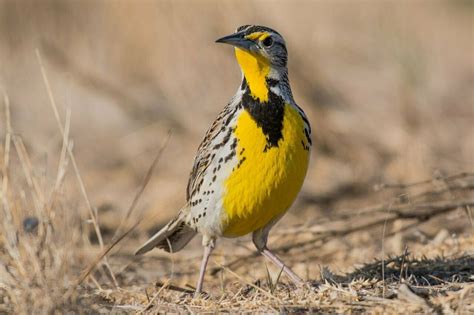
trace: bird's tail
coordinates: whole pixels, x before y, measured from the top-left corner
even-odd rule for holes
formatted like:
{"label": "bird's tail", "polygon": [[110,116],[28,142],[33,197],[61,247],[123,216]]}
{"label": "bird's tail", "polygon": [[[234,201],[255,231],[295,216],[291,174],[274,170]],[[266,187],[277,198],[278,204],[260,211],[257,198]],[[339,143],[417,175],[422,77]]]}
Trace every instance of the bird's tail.
{"label": "bird's tail", "polygon": [[181,210],[177,217],[176,217],[167,224],[159,231],[155,234],[135,252],[135,255],[140,255],[145,253],[151,250],[156,247],[172,253],[180,250],[198,233],[186,224],[185,219],[185,213]]}

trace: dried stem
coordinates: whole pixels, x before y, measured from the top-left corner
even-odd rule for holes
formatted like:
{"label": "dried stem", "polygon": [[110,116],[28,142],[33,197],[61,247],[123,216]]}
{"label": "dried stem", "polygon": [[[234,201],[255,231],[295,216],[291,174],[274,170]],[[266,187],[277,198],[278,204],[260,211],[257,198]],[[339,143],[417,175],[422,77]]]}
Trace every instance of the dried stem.
{"label": "dried stem", "polygon": [[[104,244],[102,235],[98,221],[97,213],[95,209],[93,208],[87,193],[83,180],[76,162],[75,157],[70,146],[66,146],[67,151],[73,167],[75,175],[79,184],[80,189],[83,197],[86,203],[89,214],[91,220],[99,243],[101,250],[104,250]],[[41,71],[43,79],[56,120],[63,139],[66,137],[65,129],[62,124],[58,110],[52,91],[40,53],[38,49],[36,49],[36,54],[37,58]],[[105,256],[104,263],[110,274],[115,286],[118,287],[118,283],[107,259]]]}

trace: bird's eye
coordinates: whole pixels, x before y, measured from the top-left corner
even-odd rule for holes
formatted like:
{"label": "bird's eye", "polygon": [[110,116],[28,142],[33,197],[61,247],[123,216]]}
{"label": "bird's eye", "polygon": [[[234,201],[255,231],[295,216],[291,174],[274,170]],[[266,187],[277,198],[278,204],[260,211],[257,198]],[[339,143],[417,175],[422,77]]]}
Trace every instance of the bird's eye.
{"label": "bird's eye", "polygon": [[269,36],[270,37],[266,37],[262,42],[263,45],[268,48],[269,47],[271,47],[273,43],[273,39]]}

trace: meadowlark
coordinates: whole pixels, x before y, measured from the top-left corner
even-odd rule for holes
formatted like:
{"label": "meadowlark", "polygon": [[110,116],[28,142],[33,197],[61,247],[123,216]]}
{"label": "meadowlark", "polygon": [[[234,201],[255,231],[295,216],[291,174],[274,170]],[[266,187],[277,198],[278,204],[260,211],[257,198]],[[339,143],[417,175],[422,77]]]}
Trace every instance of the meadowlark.
{"label": "meadowlark", "polygon": [[178,252],[198,233],[202,233],[204,252],[195,294],[201,293],[207,263],[218,237],[234,238],[252,233],[254,243],[258,251],[278,266],[297,284],[304,284],[303,280],[298,276],[267,248],[267,239],[270,230],[289,208],[300,190],[306,174],[311,150],[311,128],[305,113],[294,101],[288,80],[287,51],[283,37],[274,30],[264,26],[246,25],[240,27],[232,34],[216,41],[234,46],[236,58],[242,71],[242,82],[236,94],[218,116],[206,134],[198,149],[187,187],[186,203],[177,216],[146,242],[135,254],[142,254],[156,247],[169,252]]}

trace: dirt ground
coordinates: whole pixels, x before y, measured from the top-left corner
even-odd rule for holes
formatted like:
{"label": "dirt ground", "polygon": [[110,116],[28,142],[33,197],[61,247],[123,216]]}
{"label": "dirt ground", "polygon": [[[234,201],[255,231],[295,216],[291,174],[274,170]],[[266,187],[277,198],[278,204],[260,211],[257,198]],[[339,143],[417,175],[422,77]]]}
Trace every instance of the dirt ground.
{"label": "dirt ground", "polygon": [[[4,0],[0,2],[0,234],[0,313],[100,313],[177,313],[260,312],[271,313],[411,313],[474,314],[474,7],[471,1],[224,1],[187,2],[183,1],[22,1]],[[314,131],[312,159],[304,186],[293,207],[270,234],[269,246],[309,284],[297,289],[288,278],[256,252],[249,237],[220,240],[211,259],[204,289],[207,293],[197,300],[192,298],[203,248],[198,236],[181,252],[171,255],[156,250],[140,258],[132,255],[138,246],[168,221],[184,203],[186,184],[196,149],[209,125],[238,88],[241,76],[231,48],[214,44],[214,40],[233,31],[238,25],[255,23],[273,27],[285,36],[289,52],[289,75],[296,102],[307,112]]]}

